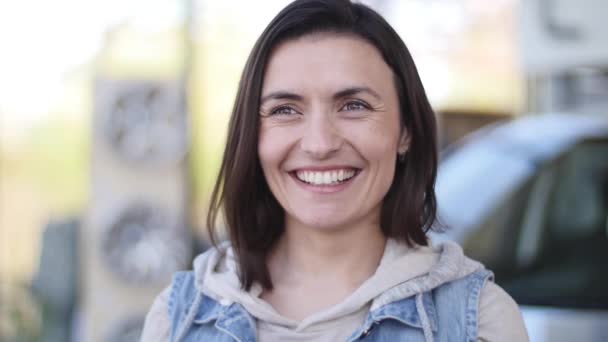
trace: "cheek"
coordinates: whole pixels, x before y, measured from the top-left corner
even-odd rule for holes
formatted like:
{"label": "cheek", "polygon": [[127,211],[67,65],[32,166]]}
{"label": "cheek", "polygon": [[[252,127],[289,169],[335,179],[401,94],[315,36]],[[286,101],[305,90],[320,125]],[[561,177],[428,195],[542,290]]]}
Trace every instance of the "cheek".
{"label": "cheek", "polygon": [[375,194],[381,197],[386,194],[392,183],[394,178],[397,159],[398,131],[394,128],[399,126],[390,127],[377,125],[372,125],[363,129],[353,130],[351,135],[351,139],[354,143],[355,148],[369,164],[370,170],[370,176],[369,180]]}
{"label": "cheek", "polygon": [[258,157],[265,173],[269,172],[278,167],[287,154],[288,149],[287,138],[282,132],[282,130],[262,127],[260,130],[258,144]]}
{"label": "cheek", "polygon": [[272,164],[276,154],[268,136],[261,131],[259,136],[258,147],[258,156],[259,160],[264,172],[267,172],[270,163]]}
{"label": "cheek", "polygon": [[366,125],[354,126],[348,130],[349,139],[366,159],[375,162],[385,163],[390,162],[396,159],[398,140],[398,133],[394,126],[390,127],[386,125],[372,124]]}

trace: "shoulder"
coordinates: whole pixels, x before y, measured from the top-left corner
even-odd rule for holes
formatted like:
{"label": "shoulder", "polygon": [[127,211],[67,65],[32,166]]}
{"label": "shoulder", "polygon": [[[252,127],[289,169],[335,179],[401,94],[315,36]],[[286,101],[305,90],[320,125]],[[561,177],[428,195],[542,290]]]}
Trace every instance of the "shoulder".
{"label": "shoulder", "polygon": [[175,333],[176,323],[181,321],[192,303],[193,299],[199,291],[196,288],[194,273],[191,271],[182,271],[174,274],[171,284],[160,293],[154,301],[146,317],[141,339],[141,342],[153,342],[168,341]]}
{"label": "shoulder", "polygon": [[171,287],[169,286],[162,291],[155,299],[148,313],[147,313],[142,333],[141,342],[169,341],[170,329],[171,324],[169,319],[168,310],[168,304]]}
{"label": "shoulder", "polygon": [[203,282],[206,271],[219,261],[218,260],[227,254],[230,255],[231,251],[229,243],[222,243],[216,248],[211,248],[203,253],[199,254],[194,260],[193,265],[193,271],[182,271],[174,274],[171,284],[160,293],[154,301],[146,317],[141,342],[167,341],[174,332],[175,326],[174,322],[181,321],[196,298],[197,294],[201,293],[201,286]]}
{"label": "shoulder", "polygon": [[492,281],[488,281],[482,289],[479,304],[478,332],[479,340],[484,341],[529,341],[522,315],[516,302],[499,286]]}

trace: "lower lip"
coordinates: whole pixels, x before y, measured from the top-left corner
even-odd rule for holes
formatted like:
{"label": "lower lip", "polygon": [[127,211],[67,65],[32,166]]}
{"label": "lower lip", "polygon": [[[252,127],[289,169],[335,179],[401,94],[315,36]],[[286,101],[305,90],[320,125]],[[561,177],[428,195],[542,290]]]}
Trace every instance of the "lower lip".
{"label": "lower lip", "polygon": [[336,193],[342,191],[348,187],[354,180],[358,176],[361,171],[357,171],[355,175],[346,181],[340,183],[327,185],[313,185],[305,182],[299,179],[294,173],[290,173],[291,176],[298,185],[309,191],[317,193],[326,194]]}

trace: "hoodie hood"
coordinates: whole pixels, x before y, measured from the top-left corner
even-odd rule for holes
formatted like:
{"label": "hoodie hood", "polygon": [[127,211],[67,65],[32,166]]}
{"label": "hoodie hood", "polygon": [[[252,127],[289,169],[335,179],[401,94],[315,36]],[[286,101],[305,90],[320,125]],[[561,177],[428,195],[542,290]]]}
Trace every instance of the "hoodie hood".
{"label": "hoodie hood", "polygon": [[360,312],[364,307],[373,310],[389,303],[407,298],[431,290],[444,284],[464,277],[478,270],[483,269],[483,265],[466,257],[460,246],[452,242],[445,242],[434,247],[409,247],[392,239],[388,239],[379,265],[375,273],[342,302],[310,316],[301,321],[295,321],[282,316],[268,303],[260,298],[263,288],[258,284],[254,284],[250,291],[243,291],[238,278],[237,267],[233,252],[227,242],[197,257],[194,262],[194,270],[197,288],[206,295],[224,305],[229,305],[235,302],[239,303],[255,318],[267,323],[279,325],[289,329],[302,330]]}

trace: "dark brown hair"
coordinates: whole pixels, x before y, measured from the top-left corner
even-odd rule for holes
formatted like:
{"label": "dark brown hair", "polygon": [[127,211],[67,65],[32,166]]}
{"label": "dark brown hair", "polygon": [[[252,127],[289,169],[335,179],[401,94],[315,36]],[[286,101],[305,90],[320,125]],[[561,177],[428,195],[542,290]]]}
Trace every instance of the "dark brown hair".
{"label": "dark brown hair", "polygon": [[272,283],[267,265],[267,255],[284,230],[284,211],[272,194],[265,180],[258,157],[259,106],[264,73],[271,53],[281,42],[314,33],[330,33],[354,35],[368,41],[380,51],[385,61],[392,69],[400,102],[401,120],[410,137],[409,149],[404,160],[396,164],[395,178],[383,202],[381,214],[381,228],[385,235],[410,244],[427,245],[426,233],[434,222],[436,215],[436,202],[434,188],[437,164],[436,121],[410,53],[396,32],[378,13],[366,6],[345,0],[297,0],[286,7],[274,18],[256,42],[244,68],[228,129],[227,142],[218,178],[213,191],[207,219],[207,223],[212,242],[216,242],[218,214],[223,210],[227,230],[238,262],[241,282],[244,289],[249,289],[255,281],[267,289],[272,289]]}

